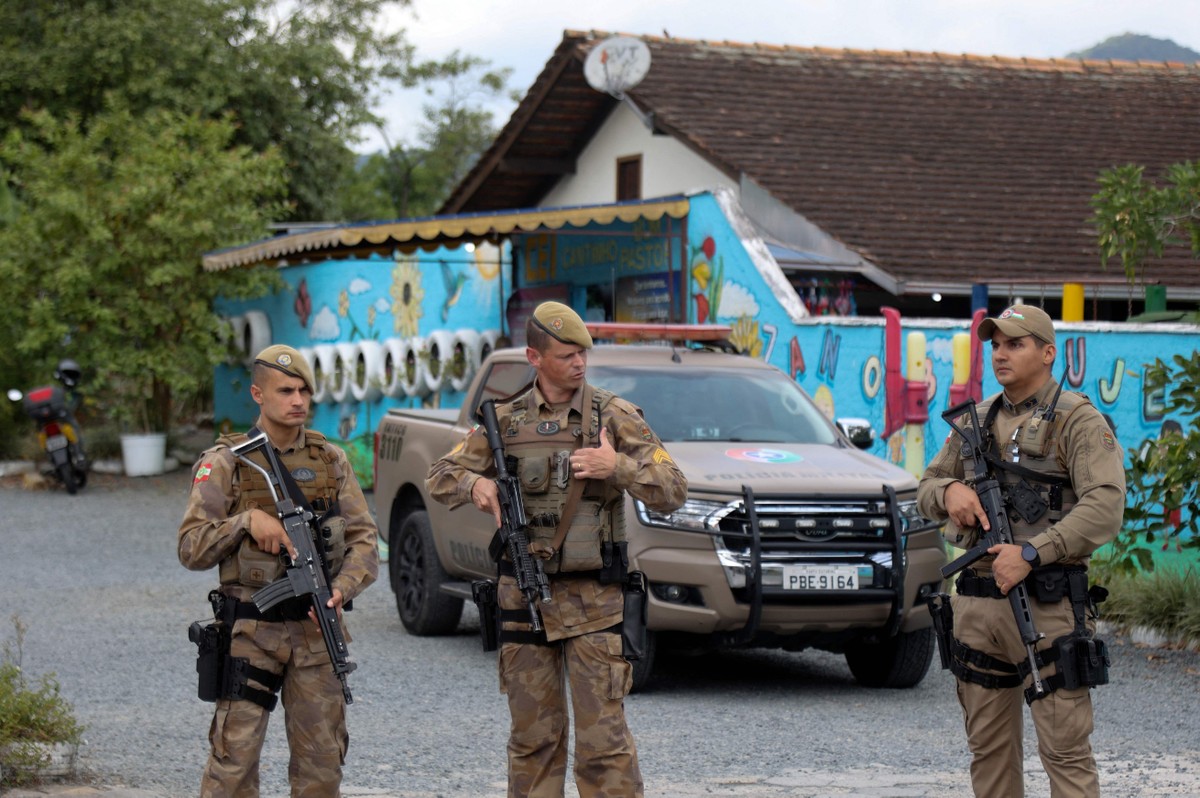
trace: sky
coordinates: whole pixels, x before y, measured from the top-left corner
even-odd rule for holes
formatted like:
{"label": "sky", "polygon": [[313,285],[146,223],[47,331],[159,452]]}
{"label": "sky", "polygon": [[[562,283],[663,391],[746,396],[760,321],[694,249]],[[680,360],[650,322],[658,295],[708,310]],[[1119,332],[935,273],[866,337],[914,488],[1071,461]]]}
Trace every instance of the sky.
{"label": "sky", "polygon": [[[523,94],[533,83],[568,29],[699,39],[813,47],[896,50],[1044,58],[1062,57],[1123,33],[1145,34],[1200,51],[1200,19],[1193,0],[608,0],[599,3],[586,0],[414,0],[408,9],[392,12],[384,23],[388,30],[404,29],[420,59],[441,58],[455,50],[489,60],[493,68],[511,67],[509,87]],[[414,144],[423,94],[399,89],[387,93],[377,110],[387,119],[383,134],[364,130],[365,140],[354,148],[362,153],[379,150],[385,141]],[[516,104],[506,100],[491,105],[498,129],[506,123]]]}

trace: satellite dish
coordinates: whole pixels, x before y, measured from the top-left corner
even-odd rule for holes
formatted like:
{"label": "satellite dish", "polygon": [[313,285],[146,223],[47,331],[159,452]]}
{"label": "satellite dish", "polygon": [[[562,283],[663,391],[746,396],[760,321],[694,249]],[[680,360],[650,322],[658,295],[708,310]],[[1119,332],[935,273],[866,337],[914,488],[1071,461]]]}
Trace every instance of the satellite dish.
{"label": "satellite dish", "polygon": [[622,99],[625,91],[635,86],[643,80],[650,67],[651,56],[649,48],[641,39],[624,36],[615,36],[604,40],[592,49],[585,60],[584,75],[588,84],[594,89]]}

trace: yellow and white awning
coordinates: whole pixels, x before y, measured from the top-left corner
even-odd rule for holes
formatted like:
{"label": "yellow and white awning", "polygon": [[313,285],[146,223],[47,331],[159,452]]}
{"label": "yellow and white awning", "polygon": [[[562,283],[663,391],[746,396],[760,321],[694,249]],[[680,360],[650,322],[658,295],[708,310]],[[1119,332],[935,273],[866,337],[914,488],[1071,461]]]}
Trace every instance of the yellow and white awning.
{"label": "yellow and white awning", "polygon": [[558,230],[564,226],[583,227],[592,223],[606,225],[619,221],[629,223],[643,219],[653,221],[666,216],[677,219],[687,216],[690,201],[684,196],[665,199],[590,206],[505,211],[380,222],[358,223],[280,235],[249,244],[208,253],[202,258],[205,271],[216,271],[265,263],[284,265],[298,262],[363,256],[373,252],[387,252],[397,248],[409,251],[419,248],[431,251],[445,245],[454,245],[520,232]]}

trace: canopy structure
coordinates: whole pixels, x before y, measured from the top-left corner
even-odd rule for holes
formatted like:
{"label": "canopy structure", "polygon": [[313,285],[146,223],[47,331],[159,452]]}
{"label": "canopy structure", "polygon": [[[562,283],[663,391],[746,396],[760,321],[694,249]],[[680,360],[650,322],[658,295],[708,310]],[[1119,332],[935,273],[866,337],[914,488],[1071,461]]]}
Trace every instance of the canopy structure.
{"label": "canopy structure", "polygon": [[579,228],[592,224],[608,225],[617,222],[633,223],[641,219],[655,221],[665,216],[675,219],[685,218],[691,205],[686,197],[678,196],[653,200],[608,204],[461,214],[406,220],[360,223],[327,227],[279,235],[248,244],[208,253],[203,258],[203,267],[207,272],[267,263],[284,266],[299,262],[358,257],[377,252],[424,250],[431,251],[441,247],[493,239],[517,232],[552,232],[566,227]]}

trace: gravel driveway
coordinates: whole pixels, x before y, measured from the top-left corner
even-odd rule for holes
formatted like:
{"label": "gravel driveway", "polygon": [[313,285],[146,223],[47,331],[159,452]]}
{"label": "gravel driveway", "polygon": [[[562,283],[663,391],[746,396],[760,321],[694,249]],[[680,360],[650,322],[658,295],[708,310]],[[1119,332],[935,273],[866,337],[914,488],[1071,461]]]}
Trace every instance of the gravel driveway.
{"label": "gravel driveway", "polygon": [[[60,489],[26,491],[10,479],[0,486],[0,577],[11,605],[0,619],[0,642],[14,649],[13,613],[27,626],[22,665],[33,676],[53,671],[87,729],[81,758],[86,777],[102,785],[124,784],[164,796],[194,796],[207,750],[206,736],[212,707],[195,698],[194,648],[185,637],[189,622],[208,616],[206,593],[215,583],[215,572],[192,573],[179,566],[174,547],[190,476],[181,470],[165,476],[133,479],[100,475],[74,498]],[[667,659],[651,688],[628,699],[628,717],[638,743],[648,796],[969,795],[966,752],[951,676],[935,668],[919,687],[899,692],[857,687],[841,658],[820,652],[785,653],[746,651],[706,657]],[[469,607],[457,636],[412,638],[400,626],[386,577],[358,599],[349,620],[357,671],[349,678],[356,702],[349,708],[351,743],[344,787],[345,796],[502,796],[508,713],[498,689],[493,656],[479,651],[474,610]],[[1200,653],[1139,647],[1114,638],[1112,684],[1094,691],[1098,731],[1093,735],[1105,796],[1200,795]],[[286,796],[286,749],[281,722],[276,721],[268,734],[262,770],[264,796]],[[1030,722],[1026,721],[1027,787],[1030,796],[1047,793]]]}

